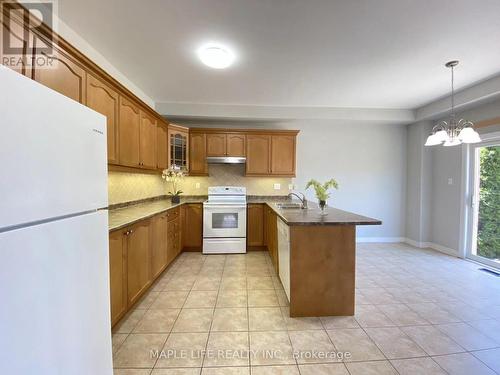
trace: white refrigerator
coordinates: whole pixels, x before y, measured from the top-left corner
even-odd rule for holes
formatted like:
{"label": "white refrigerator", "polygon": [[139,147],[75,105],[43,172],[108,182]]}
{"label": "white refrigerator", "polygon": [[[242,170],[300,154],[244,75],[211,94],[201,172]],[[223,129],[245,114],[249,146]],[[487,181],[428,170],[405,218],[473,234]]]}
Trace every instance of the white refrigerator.
{"label": "white refrigerator", "polygon": [[105,117],[62,95],[0,65],[0,211],[0,374],[81,374],[112,375],[108,245],[106,125]]}

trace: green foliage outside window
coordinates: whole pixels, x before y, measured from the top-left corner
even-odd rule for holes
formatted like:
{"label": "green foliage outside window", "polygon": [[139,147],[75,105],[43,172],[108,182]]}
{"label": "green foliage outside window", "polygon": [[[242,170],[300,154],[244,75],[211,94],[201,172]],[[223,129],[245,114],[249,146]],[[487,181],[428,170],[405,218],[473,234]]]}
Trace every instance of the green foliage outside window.
{"label": "green foliage outside window", "polygon": [[477,255],[491,259],[495,259],[500,260],[500,146],[491,146],[481,148],[480,153],[480,172],[479,213],[477,241]]}

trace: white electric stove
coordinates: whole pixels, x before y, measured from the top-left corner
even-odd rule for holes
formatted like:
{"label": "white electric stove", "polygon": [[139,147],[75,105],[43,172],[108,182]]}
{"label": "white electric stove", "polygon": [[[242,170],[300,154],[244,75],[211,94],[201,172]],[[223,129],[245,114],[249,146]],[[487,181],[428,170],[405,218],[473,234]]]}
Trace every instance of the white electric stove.
{"label": "white electric stove", "polygon": [[247,210],[246,187],[222,186],[208,187],[208,199],[203,205],[204,226],[203,231],[203,254],[209,254],[236,253],[246,253],[246,220]]}

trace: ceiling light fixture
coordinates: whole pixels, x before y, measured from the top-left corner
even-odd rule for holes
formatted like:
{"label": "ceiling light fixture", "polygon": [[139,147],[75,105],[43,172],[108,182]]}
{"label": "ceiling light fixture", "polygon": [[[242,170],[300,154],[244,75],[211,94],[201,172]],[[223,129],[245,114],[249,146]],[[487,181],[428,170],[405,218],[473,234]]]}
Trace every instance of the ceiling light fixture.
{"label": "ceiling light fixture", "polygon": [[234,62],[235,58],[234,54],[230,50],[223,46],[216,44],[211,44],[201,47],[198,51],[198,56],[203,63],[208,66],[215,69],[223,69],[228,67]]}
{"label": "ceiling light fixture", "polygon": [[462,119],[456,120],[454,105],[455,104],[454,91],[454,67],[458,66],[459,61],[451,61],[445,64],[446,68],[451,68],[451,113],[449,121],[442,121],[435,125],[432,130],[426,141],[425,146],[432,146],[442,144],[445,146],[452,146],[459,145],[462,143],[476,143],[481,141],[479,134],[474,130],[472,122]]}

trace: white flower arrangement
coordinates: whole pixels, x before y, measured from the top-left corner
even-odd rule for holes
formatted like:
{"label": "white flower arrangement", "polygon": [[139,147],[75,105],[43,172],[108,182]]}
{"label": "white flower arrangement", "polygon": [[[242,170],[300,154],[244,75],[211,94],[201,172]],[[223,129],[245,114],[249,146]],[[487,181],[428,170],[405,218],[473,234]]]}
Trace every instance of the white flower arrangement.
{"label": "white flower arrangement", "polygon": [[167,169],[163,170],[162,174],[162,178],[168,182],[171,182],[172,186],[172,191],[169,191],[169,194],[173,196],[177,196],[183,193],[182,190],[178,189],[178,185],[181,180],[186,176],[185,171],[180,168],[175,166],[172,166]]}

